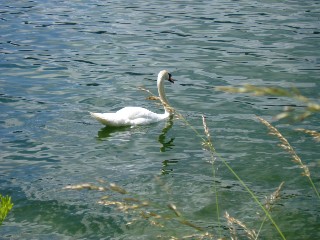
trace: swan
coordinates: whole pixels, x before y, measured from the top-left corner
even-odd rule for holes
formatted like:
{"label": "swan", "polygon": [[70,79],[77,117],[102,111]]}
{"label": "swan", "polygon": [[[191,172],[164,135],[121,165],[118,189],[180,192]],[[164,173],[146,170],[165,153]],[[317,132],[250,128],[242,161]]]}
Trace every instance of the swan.
{"label": "swan", "polygon": [[163,70],[159,72],[157,80],[157,85],[159,96],[164,108],[164,114],[158,114],[141,107],[125,107],[121,109],[114,113],[96,113],[90,112],[91,116],[97,120],[104,125],[117,127],[124,126],[129,126],[144,125],[160,121],[166,119],[173,114],[168,102],[164,89],[164,85],[165,79],[172,83],[175,81],[167,70]]}

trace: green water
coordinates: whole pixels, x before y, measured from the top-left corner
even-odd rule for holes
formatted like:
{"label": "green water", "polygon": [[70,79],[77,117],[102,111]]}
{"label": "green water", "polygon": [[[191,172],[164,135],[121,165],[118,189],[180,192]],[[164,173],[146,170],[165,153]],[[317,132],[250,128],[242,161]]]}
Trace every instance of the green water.
{"label": "green water", "polygon": [[[176,119],[140,127],[116,129],[105,128],[89,116],[88,111],[111,112],[126,106],[141,106],[160,113],[164,110],[154,102],[144,99],[148,95],[137,88],[142,85],[156,94],[156,76],[161,69],[168,69],[178,81],[173,85],[165,85],[169,102],[198,131],[203,134],[202,117],[204,113],[217,152],[236,172],[262,202],[284,181],[281,197],[274,207],[271,215],[287,239],[319,239],[320,218],[319,202],[306,177],[301,176],[301,170],[278,145],[278,139],[267,134],[267,128],[256,120],[255,115],[264,117],[280,130],[310,169],[312,178],[319,190],[320,184],[319,143],[314,142],[311,137],[294,131],[295,127],[319,131],[319,116],[314,116],[290,126],[287,121],[274,121],[273,116],[281,112],[284,106],[292,106],[298,112],[304,107],[303,103],[285,98],[269,97],[255,97],[248,94],[230,94],[214,90],[218,86],[238,86],[247,83],[260,86],[296,87],[306,96],[315,101],[319,99],[320,46],[318,1],[216,1],[16,1],[0,2],[0,90],[0,125],[1,144],[0,193],[11,196],[14,206],[0,230],[0,239],[156,239],[168,239],[172,236],[179,238],[201,233],[189,226],[179,223],[174,212],[166,206],[170,203],[175,204],[186,220],[214,235],[214,239],[221,237],[231,238],[227,223],[223,216],[226,211],[257,232],[263,219],[261,210],[222,162],[221,158],[216,158],[213,167],[209,152],[202,149],[201,140],[183,121]],[[165,227],[154,225],[137,212],[121,212],[114,206],[99,205],[97,200],[106,195],[114,201],[121,201],[125,197],[133,197],[152,202],[152,207],[141,208],[173,219],[154,219]],[[116,192],[80,191],[64,190],[65,186],[89,182],[103,186],[113,182],[130,192],[124,196]],[[260,233],[261,239],[280,239],[280,235],[268,220]],[[245,234],[239,226],[239,239],[245,239]],[[219,214],[216,205],[216,190],[218,194]],[[102,179],[109,183],[98,183]]]}

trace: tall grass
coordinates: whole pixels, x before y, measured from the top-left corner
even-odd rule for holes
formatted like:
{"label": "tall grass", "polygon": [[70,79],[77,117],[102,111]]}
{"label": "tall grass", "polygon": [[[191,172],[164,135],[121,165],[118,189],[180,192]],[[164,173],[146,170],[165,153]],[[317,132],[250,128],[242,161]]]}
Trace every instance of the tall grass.
{"label": "tall grass", "polygon": [[285,107],[284,111],[274,117],[279,120],[285,118],[291,118],[295,121],[302,121],[307,118],[315,114],[320,114],[320,104],[302,95],[298,89],[294,88],[290,89],[286,89],[275,87],[259,87],[247,84],[241,87],[228,87],[224,86],[215,88],[216,90],[223,91],[231,93],[248,93],[252,94],[256,96],[271,96],[284,97],[288,98],[293,99],[304,104],[303,112],[296,113],[295,109],[290,107]]}
{"label": "tall grass", "polygon": [[[202,119],[205,136],[203,136],[185,119],[183,115],[179,113],[174,109],[172,109],[176,116],[195,132],[195,135],[199,137],[205,149],[211,153],[212,173],[213,179],[215,179],[216,175],[214,164],[217,157],[235,177],[263,211],[266,217],[261,223],[259,231],[256,236],[254,230],[245,231],[251,233],[247,236],[250,238],[257,238],[266,220],[269,219],[277,230],[282,239],[285,239],[285,237],[277,224],[270,214],[271,209],[275,201],[280,198],[280,191],[284,183],[282,182],[274,193],[273,192],[267,200],[264,206],[258,198],[228,163],[215,149],[213,143],[208,126],[206,122],[206,118],[202,115]],[[217,89],[234,93],[251,93],[257,96],[270,95],[275,96],[288,97],[306,104],[303,112],[298,114],[293,113],[292,109],[285,109],[285,111],[277,115],[275,119],[281,119],[291,117],[296,121],[301,121],[314,114],[320,113],[320,105],[301,94],[297,89],[293,88],[289,90],[285,89],[270,87],[258,87],[250,85],[246,85],[240,88],[226,87],[221,87]],[[307,177],[318,199],[320,200],[319,192],[316,187],[311,177],[309,168],[303,163],[301,159],[285,137],[273,126],[264,119],[260,117],[257,117],[261,123],[268,127],[270,134],[276,136],[280,141],[280,146],[292,156],[294,162],[300,166],[303,171],[302,175]],[[218,189],[215,183],[217,181],[213,181],[213,191],[215,195],[215,199],[217,214],[217,221],[220,226],[219,204]],[[316,141],[320,141],[320,135],[317,131],[302,129],[297,129],[313,136]],[[233,218],[226,212],[225,217],[228,221],[228,223],[235,222],[239,225],[240,221]]]}
{"label": "tall grass", "polygon": [[268,122],[264,119],[260,117],[257,117],[260,122],[266,126],[269,130],[269,134],[272,135],[276,136],[280,141],[280,142],[279,146],[290,154],[292,157],[293,162],[299,165],[299,166],[303,171],[302,170],[302,175],[307,177],[313,189],[319,200],[320,200],[320,197],[319,192],[316,187],[311,177],[310,171],[307,165],[304,164],[301,159],[285,137],[273,126]]}
{"label": "tall grass", "polygon": [[[291,118],[296,121],[302,121],[308,117],[312,115],[320,113],[320,105],[314,101],[302,95],[298,89],[294,88],[290,89],[286,89],[271,87],[259,87],[251,85],[245,85],[241,87],[218,87],[217,90],[224,91],[231,93],[250,93],[256,96],[273,96],[284,97],[294,99],[306,105],[301,113],[294,113],[294,109],[289,108],[285,108],[283,112],[274,117],[276,119]],[[261,117],[257,116],[257,119],[269,129],[269,134],[274,136],[278,138],[280,142],[279,146],[291,155],[294,163],[298,164],[302,170],[302,175],[307,177],[319,201],[320,199],[319,192],[312,179],[310,171],[307,165],[303,163],[301,159],[296,152],[287,139],[282,135],[278,129],[273,126],[267,121]],[[320,133],[313,130],[301,129],[295,129],[308,134],[312,136],[316,141],[320,141]]]}
{"label": "tall grass", "polygon": [[[127,190],[114,184],[109,184],[102,182],[104,186],[100,186],[93,184],[82,184],[64,187],[65,189],[80,190],[85,189],[106,192],[118,193],[117,197],[111,194],[104,195],[97,203],[107,206],[113,206],[120,211],[136,216],[132,222],[128,222],[128,226],[134,222],[142,219],[157,227],[164,228],[168,228],[172,221],[190,228],[196,231],[194,234],[182,236],[183,239],[224,239],[223,226],[229,226],[230,239],[254,239],[265,238],[261,234],[266,222],[270,221],[279,235],[281,239],[286,239],[277,222],[272,215],[272,210],[276,202],[280,200],[284,182],[281,182],[274,192],[263,199],[255,193],[234,169],[230,163],[220,155],[214,146],[213,140],[207,122],[206,117],[202,115],[203,132],[198,131],[195,127],[191,125],[187,119],[175,109],[168,105],[165,107],[172,112],[176,118],[183,122],[187,127],[191,129],[198,138],[203,148],[210,153],[210,160],[212,172],[212,193],[214,197],[216,212],[216,221],[218,224],[217,232],[209,232],[186,218],[182,210],[172,203],[167,203],[167,205],[160,204],[156,201],[148,200],[136,193],[131,193]],[[227,209],[221,209],[219,194],[219,188],[215,180],[217,176],[216,165],[218,161],[223,164],[226,168],[237,180],[246,192],[253,200],[264,215],[260,222],[260,226],[258,230],[253,229],[244,222],[230,215]],[[273,95],[293,98],[306,104],[304,112],[294,115],[294,120],[302,120],[314,114],[320,112],[320,106],[302,95],[295,89],[289,90],[274,88],[261,88],[248,85],[240,88],[221,87],[218,89],[234,93],[252,93],[259,96],[264,95]],[[280,142],[279,146],[291,155],[293,162],[299,166],[302,170],[302,175],[308,178],[311,186],[319,201],[320,199],[319,192],[312,179],[310,169],[303,162],[289,142],[280,132],[277,128],[273,126],[263,118],[257,117],[260,122],[268,128],[270,134],[276,137]],[[297,130],[312,135],[317,142],[320,138],[320,134],[313,130],[299,129]],[[292,111],[286,110],[277,116],[278,119],[286,118],[293,115]],[[155,96],[148,90],[140,88],[149,94],[147,99],[152,100],[161,100]],[[225,212],[223,220],[220,214],[221,210]],[[178,239],[172,235],[169,239]],[[237,229],[242,229],[241,234]]]}

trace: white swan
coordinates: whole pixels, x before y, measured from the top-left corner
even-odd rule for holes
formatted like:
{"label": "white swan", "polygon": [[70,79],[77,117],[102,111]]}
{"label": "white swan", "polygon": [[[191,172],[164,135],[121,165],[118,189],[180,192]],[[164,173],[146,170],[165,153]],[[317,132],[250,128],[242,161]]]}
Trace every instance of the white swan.
{"label": "white swan", "polygon": [[164,81],[167,80],[174,84],[174,81],[171,75],[167,70],[163,70],[159,72],[157,82],[157,86],[160,99],[164,107],[165,112],[162,114],[158,114],[141,107],[125,107],[121,109],[114,113],[94,113],[90,112],[91,116],[97,120],[101,123],[108,126],[130,126],[150,124],[151,123],[160,121],[165,119],[172,115],[172,111],[170,109],[168,101],[165,94],[164,87]]}

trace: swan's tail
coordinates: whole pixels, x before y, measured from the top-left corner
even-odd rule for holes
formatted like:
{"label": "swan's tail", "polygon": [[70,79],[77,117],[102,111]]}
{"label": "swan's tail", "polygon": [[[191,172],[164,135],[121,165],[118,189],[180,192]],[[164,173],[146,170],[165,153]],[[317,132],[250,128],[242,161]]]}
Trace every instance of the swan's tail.
{"label": "swan's tail", "polygon": [[110,123],[107,118],[103,115],[105,114],[99,113],[97,113],[89,112],[91,116],[101,123],[105,125],[110,125]]}
{"label": "swan's tail", "polygon": [[118,120],[114,113],[97,113],[89,112],[91,116],[101,123],[108,126],[122,126],[124,125],[122,121],[120,121]]}

